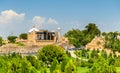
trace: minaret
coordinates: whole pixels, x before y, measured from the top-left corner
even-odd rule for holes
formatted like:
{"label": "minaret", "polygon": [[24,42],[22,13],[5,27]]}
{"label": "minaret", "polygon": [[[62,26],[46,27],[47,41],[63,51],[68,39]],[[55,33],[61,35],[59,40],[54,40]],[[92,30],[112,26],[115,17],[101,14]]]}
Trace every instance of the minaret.
{"label": "minaret", "polygon": [[61,36],[60,33],[61,29],[62,28],[58,27],[58,37],[57,35],[58,39],[58,44],[60,41]]}

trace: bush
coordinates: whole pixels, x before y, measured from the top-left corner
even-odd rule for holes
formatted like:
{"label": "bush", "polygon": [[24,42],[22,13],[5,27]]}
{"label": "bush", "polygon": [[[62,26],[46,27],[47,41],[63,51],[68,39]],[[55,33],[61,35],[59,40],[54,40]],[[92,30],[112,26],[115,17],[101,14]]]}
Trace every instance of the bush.
{"label": "bush", "polygon": [[117,57],[115,60],[115,65],[116,67],[120,67],[120,57]]}
{"label": "bush", "polygon": [[8,39],[10,43],[15,43],[16,41],[17,36],[8,36],[8,38],[6,39]]}
{"label": "bush", "polygon": [[105,50],[102,50],[101,55],[103,58],[107,59],[107,54]]}
{"label": "bush", "polygon": [[55,59],[54,59],[51,65],[50,69],[50,73],[54,73],[53,72],[56,68],[57,64],[58,66],[58,61]]}
{"label": "bush", "polygon": [[82,67],[87,67],[88,66],[88,62],[86,61],[81,60],[81,64],[80,62],[81,66]]}
{"label": "bush", "polygon": [[38,51],[37,55],[39,60],[41,60],[47,64],[48,66],[52,61],[53,63],[53,59],[55,59],[56,57],[56,59],[60,64],[61,60],[62,62],[64,58],[65,60],[66,55],[63,49],[64,48],[62,48],[58,46],[52,45],[49,45],[45,46],[41,49]]}
{"label": "bush", "polygon": [[92,50],[91,54],[91,58],[98,58],[99,55],[98,55],[96,50]]}
{"label": "bush", "polygon": [[69,60],[65,67],[65,73],[76,73],[76,67],[73,62],[72,60]]}
{"label": "bush", "polygon": [[99,58],[97,61],[97,62],[94,63],[92,67],[87,73],[116,73],[116,68],[113,66],[109,66],[108,62],[106,62],[108,61],[104,59],[106,58],[100,57]]}
{"label": "bush", "polygon": [[81,51],[82,57],[87,57],[88,56],[87,52],[88,51],[84,49]]}

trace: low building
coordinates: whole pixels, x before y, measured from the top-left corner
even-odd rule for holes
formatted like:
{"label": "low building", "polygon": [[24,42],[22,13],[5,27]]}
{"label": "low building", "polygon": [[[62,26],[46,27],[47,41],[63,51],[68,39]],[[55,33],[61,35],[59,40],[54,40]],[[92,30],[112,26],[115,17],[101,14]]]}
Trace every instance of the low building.
{"label": "low building", "polygon": [[59,40],[60,38],[60,29],[58,29],[59,31],[57,31],[57,34],[55,31],[41,30],[38,29],[34,27],[33,28],[29,30],[28,35],[27,41],[29,45],[43,46],[46,45],[52,44],[56,44]]}

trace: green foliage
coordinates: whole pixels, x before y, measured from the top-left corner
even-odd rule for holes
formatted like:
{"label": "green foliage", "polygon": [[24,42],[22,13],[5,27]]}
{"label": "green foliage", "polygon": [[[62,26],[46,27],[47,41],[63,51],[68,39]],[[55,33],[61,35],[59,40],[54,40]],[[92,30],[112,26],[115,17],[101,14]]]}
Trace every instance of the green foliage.
{"label": "green foliage", "polygon": [[37,57],[31,56],[26,56],[26,58],[31,64],[33,66],[38,70],[40,70],[45,67],[44,63],[41,61],[37,59],[35,58]]}
{"label": "green foliage", "polygon": [[101,55],[103,58],[107,59],[108,55],[107,57],[107,52],[104,50],[102,50]]}
{"label": "green foliage", "polygon": [[54,70],[53,73],[63,73],[59,70]]}
{"label": "green foliage", "polygon": [[83,42],[84,35],[83,32],[78,29],[73,29],[69,31],[65,34],[65,37],[67,37],[69,41],[69,43],[75,45],[73,46],[77,47],[83,46],[84,43]]}
{"label": "green foliage", "polygon": [[39,50],[37,55],[39,60],[41,60],[47,64],[48,66],[52,61],[53,63],[54,58],[56,58],[59,63],[64,59],[66,55],[63,49],[64,48],[62,48],[58,46],[52,45],[48,45],[46,46],[45,46],[41,49]]}
{"label": "green foliage", "polygon": [[2,46],[4,44],[3,41],[2,37],[0,37],[0,46]]}
{"label": "green foliage", "polygon": [[87,50],[83,49],[82,49],[81,53],[82,57],[86,57],[87,58],[89,56],[87,52]]}
{"label": "green foliage", "polygon": [[92,40],[95,36],[99,36],[101,32],[100,31],[96,25],[97,24],[91,23],[89,23],[85,28],[87,29],[80,31],[82,30],[77,29],[73,29],[68,31],[64,36],[68,38],[70,44],[72,44],[76,47],[79,47],[84,46]]}
{"label": "green foliage", "polygon": [[67,63],[69,60],[70,59],[64,59],[62,62],[61,67],[61,71],[64,72],[65,72],[65,67]]}
{"label": "green foliage", "polygon": [[88,61],[88,68],[91,68],[93,65],[94,61],[91,57]]}
{"label": "green foliage", "polygon": [[53,72],[56,68],[57,64],[58,66],[58,62],[55,58],[52,63],[50,68],[50,72],[53,73]]}
{"label": "green foliage", "polygon": [[109,58],[108,62],[109,60],[109,65],[114,65],[115,63],[115,59],[113,58]]}
{"label": "green foliage", "polygon": [[100,56],[96,63],[93,64],[93,67],[86,73],[116,73],[116,68],[112,66],[109,66],[108,62],[106,62],[108,61],[103,58],[101,57]]}
{"label": "green foliage", "polygon": [[19,36],[20,39],[22,39],[26,40],[27,38],[27,33],[21,33]]}
{"label": "green foliage", "polygon": [[72,60],[69,60],[65,67],[65,73],[76,73],[76,67],[73,62]]}
{"label": "green foliage", "polygon": [[105,33],[104,31],[103,35],[105,38],[105,48],[109,48],[114,51],[119,51],[120,53],[120,47],[119,49],[120,45],[120,41],[118,37],[119,35],[120,37],[120,34],[117,32],[113,32]]}
{"label": "green foliage", "polygon": [[83,67],[87,67],[88,66],[88,62],[87,62],[83,60],[80,61],[80,66]]}
{"label": "green foliage", "polygon": [[99,55],[98,54],[96,50],[92,50],[91,54],[91,58],[98,58]]}
{"label": "green foliage", "polygon": [[37,72],[36,68],[33,67],[31,68],[29,73],[38,73],[38,70]]}
{"label": "green foliage", "polygon": [[15,43],[16,41],[17,36],[8,36],[8,38],[6,39],[8,39],[10,43]]}
{"label": "green foliage", "polygon": [[31,65],[29,61],[25,60],[24,59],[21,63],[21,65],[20,72],[23,73],[29,73],[30,70],[32,66]]}
{"label": "green foliage", "polygon": [[117,57],[115,60],[115,65],[116,67],[120,67],[120,57]]}

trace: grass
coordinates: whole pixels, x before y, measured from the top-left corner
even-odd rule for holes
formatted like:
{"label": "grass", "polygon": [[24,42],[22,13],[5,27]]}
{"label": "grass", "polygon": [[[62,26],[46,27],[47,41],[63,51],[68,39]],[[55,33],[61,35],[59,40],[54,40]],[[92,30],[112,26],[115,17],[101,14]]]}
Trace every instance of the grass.
{"label": "grass", "polygon": [[85,73],[90,70],[88,69],[90,68],[84,67],[78,67],[77,69],[77,73]]}

